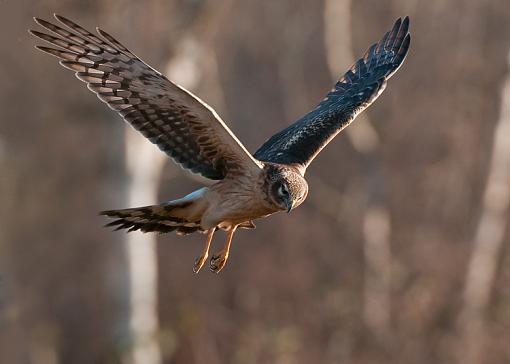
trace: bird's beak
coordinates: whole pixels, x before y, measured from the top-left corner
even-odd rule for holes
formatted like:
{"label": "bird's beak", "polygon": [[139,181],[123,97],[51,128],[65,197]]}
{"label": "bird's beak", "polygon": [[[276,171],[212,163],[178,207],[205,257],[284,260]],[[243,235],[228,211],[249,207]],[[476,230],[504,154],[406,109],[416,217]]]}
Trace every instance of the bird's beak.
{"label": "bird's beak", "polygon": [[292,199],[288,198],[290,199],[287,199],[286,204],[287,209],[287,213],[291,213],[290,212],[292,209],[294,204],[292,200]]}

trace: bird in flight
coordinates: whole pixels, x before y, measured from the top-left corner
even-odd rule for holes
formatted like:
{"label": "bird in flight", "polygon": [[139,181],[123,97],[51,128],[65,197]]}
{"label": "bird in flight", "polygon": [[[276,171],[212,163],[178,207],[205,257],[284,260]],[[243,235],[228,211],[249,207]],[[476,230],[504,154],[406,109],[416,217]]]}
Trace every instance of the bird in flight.
{"label": "bird in flight", "polygon": [[281,211],[289,212],[304,201],[308,192],[308,185],[304,177],[307,167],[325,146],[361,112],[374,102],[386,87],[387,81],[403,63],[410,45],[409,18],[397,19],[392,28],[379,42],[372,45],[366,52],[339,80],[317,107],[294,123],[269,138],[252,156],[213,109],[190,92],[176,84],[148,65],[109,34],[98,28],[96,35],[64,17],[55,15],[59,25],[37,18],[33,19],[48,32],[29,30],[31,34],[57,47],[36,46],[37,49],[59,58],[62,66],[75,72],[76,77],[87,84],[88,89],[182,167],[216,182],[210,186],[201,188],[181,198],[155,205],[106,211],[100,213],[115,219],[105,226],[134,231],[167,233],[173,231],[181,235],[198,231],[208,235],[201,255],[196,259],[193,270],[197,274],[207,260],[214,233],[218,229],[227,230],[227,241],[222,250],[211,256],[210,267],[216,274],[226,265],[233,236],[237,228],[254,229],[253,220]]}

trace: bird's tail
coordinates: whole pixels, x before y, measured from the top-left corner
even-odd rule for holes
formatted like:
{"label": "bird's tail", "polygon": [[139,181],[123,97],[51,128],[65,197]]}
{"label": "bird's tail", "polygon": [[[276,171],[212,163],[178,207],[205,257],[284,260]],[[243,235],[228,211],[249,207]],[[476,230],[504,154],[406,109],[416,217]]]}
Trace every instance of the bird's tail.
{"label": "bird's tail", "polygon": [[205,189],[201,189],[190,194],[183,198],[176,200],[156,205],[116,210],[102,211],[100,214],[116,219],[104,226],[115,227],[115,230],[125,229],[129,232],[139,230],[143,232],[153,232],[166,233],[174,231],[180,235],[186,235],[198,231],[203,231],[200,225],[201,218],[207,207],[207,203],[203,197]]}

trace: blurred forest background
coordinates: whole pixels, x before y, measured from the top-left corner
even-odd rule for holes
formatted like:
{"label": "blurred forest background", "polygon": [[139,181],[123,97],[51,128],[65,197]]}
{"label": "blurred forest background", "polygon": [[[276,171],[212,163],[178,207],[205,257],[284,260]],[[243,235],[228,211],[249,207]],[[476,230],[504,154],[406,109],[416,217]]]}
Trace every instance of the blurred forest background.
{"label": "blurred forest background", "polygon": [[[368,363],[510,363],[510,80],[510,3],[506,0],[310,0],[306,1],[200,0],[103,1],[1,0],[0,5],[0,108],[0,363],[131,363],[135,364]],[[259,222],[255,231],[242,231],[236,235],[229,263],[219,277],[206,270],[194,276],[191,265],[202,248],[204,236],[155,236],[109,231],[97,211],[175,199],[204,182],[188,175],[135,133],[52,58],[36,52],[26,28],[34,28],[33,15],[49,20],[55,11],[90,29],[99,25],[152,65],[211,104],[252,152],[264,140],[314,107],[351,63],[388,30],[398,16],[410,15],[412,40],[408,59],[377,102],[320,154],[307,173],[311,191],[307,201],[290,215],[280,214]]]}

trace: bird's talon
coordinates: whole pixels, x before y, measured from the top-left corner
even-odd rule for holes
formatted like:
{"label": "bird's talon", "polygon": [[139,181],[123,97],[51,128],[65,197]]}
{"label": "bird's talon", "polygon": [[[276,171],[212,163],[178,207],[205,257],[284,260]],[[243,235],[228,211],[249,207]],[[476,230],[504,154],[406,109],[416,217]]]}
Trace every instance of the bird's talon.
{"label": "bird's talon", "polygon": [[197,257],[194,264],[193,271],[194,273],[198,273],[203,266],[207,258],[207,256],[199,256],[201,257]]}
{"label": "bird's talon", "polygon": [[226,255],[222,253],[218,254],[216,254],[211,257],[210,262],[210,269],[215,273],[219,273],[224,267],[226,263],[228,255]]}

